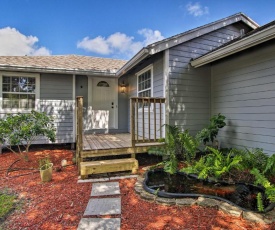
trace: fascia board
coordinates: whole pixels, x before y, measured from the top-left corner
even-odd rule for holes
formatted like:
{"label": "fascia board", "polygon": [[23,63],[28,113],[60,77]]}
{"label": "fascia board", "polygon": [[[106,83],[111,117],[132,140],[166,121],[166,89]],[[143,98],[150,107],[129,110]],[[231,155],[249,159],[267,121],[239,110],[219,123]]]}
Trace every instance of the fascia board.
{"label": "fascia board", "polygon": [[67,74],[91,75],[98,76],[103,76],[116,77],[116,74],[105,71],[101,71],[85,70],[73,70],[63,69],[45,68],[31,67],[13,66],[1,66],[0,64],[0,70],[5,71],[13,71],[26,72],[45,73]]}
{"label": "fascia board", "polygon": [[191,65],[196,68],[212,62],[223,58],[233,54],[249,48],[257,45],[272,39],[275,38],[275,26],[266,29],[260,32],[243,39],[232,44],[219,49],[208,54],[202,57],[195,60],[191,61]]}

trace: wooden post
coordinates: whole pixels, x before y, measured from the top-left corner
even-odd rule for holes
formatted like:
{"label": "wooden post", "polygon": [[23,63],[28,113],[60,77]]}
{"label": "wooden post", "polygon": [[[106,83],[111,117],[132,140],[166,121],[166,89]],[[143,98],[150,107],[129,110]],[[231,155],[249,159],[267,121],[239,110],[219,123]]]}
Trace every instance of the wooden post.
{"label": "wooden post", "polygon": [[76,151],[76,161],[79,171],[80,169],[80,167],[79,167],[81,159],[81,152],[83,149],[83,98],[82,96],[78,96],[76,99],[77,103],[77,123],[76,121],[77,126],[76,130],[77,134],[76,143],[77,144]]}
{"label": "wooden post", "polygon": [[130,127],[131,135],[131,142],[133,148],[135,145],[135,131],[136,133],[135,128],[135,102],[133,98],[131,98],[130,101],[131,111],[130,109],[131,128]]}
{"label": "wooden post", "polygon": [[151,116],[150,118],[151,110],[150,112],[151,101],[149,97],[148,101],[148,105],[147,103],[148,107],[148,138],[150,141],[151,137],[151,120],[150,122]]}
{"label": "wooden post", "polygon": [[156,118],[156,100],[154,97],[153,101],[154,99],[154,112],[153,110],[154,118],[154,141],[156,141],[157,139],[156,131],[157,133],[156,125],[156,121],[157,123]]}

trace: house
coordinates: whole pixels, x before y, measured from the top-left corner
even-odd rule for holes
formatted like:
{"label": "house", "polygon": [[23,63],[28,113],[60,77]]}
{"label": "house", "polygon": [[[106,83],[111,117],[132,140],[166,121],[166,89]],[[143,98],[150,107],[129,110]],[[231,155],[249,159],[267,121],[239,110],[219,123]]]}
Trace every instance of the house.
{"label": "house", "polygon": [[[228,17],[171,37],[147,46],[142,49],[129,61],[69,55],[65,56],[31,57],[0,57],[0,113],[2,117],[7,113],[23,112],[35,109],[45,112],[54,116],[57,129],[57,143],[74,143],[76,134],[75,96],[83,96],[83,128],[85,133],[123,133],[131,131],[132,119],[142,113],[144,122],[137,125],[137,136],[142,135],[151,140],[153,134],[149,130],[154,126],[164,124],[176,125],[194,134],[207,125],[211,116],[220,112],[226,116],[227,127],[222,130],[219,136],[222,146],[227,147],[257,147],[262,148],[268,153],[272,153],[275,146],[275,128],[273,124],[275,112],[274,91],[275,87],[273,77],[275,72],[274,63],[274,23],[262,27],[241,12]],[[165,98],[165,106],[160,104],[156,106],[157,112],[152,110],[147,101],[137,106],[136,115],[131,114],[130,98],[139,98],[145,97]],[[29,90],[21,91],[19,82],[23,80]],[[150,124],[153,113],[159,113],[160,117]],[[164,130],[157,137],[164,135]],[[39,142],[44,143],[45,139]]]}

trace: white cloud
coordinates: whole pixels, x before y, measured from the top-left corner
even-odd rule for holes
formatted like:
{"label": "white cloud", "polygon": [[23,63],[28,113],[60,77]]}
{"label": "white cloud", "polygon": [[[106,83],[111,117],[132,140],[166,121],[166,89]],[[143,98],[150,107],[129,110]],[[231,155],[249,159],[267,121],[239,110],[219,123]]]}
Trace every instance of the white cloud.
{"label": "white cloud", "polygon": [[93,38],[86,37],[77,43],[77,47],[85,50],[91,52],[97,53],[103,55],[110,55],[117,54],[124,57],[128,58],[132,56],[138,52],[142,47],[157,41],[164,39],[160,31],[156,30],[154,31],[150,29],[142,29],[137,32],[144,37],[144,41],[134,41],[134,36],[127,36],[126,34],[118,32],[112,34],[106,38],[100,36]]}
{"label": "white cloud", "polygon": [[188,3],[186,6],[186,8],[190,15],[192,15],[196,17],[198,17],[209,13],[209,11],[208,7],[204,7],[200,5],[201,4],[197,2],[193,4],[192,3]]}
{"label": "white cloud", "polygon": [[38,42],[38,38],[35,36],[27,36],[21,33],[17,30],[14,28],[7,27],[0,29],[0,55],[5,56],[10,56],[14,55],[16,56],[27,55],[31,56],[36,55],[44,56],[45,55],[50,55],[51,51],[44,47],[37,47],[36,44]]}
{"label": "white cloud", "polygon": [[157,30],[154,31],[150,29],[143,29],[138,31],[139,34],[144,36],[145,37],[144,44],[147,45],[151,44],[158,41],[163,40],[164,38],[161,34],[161,32]]}

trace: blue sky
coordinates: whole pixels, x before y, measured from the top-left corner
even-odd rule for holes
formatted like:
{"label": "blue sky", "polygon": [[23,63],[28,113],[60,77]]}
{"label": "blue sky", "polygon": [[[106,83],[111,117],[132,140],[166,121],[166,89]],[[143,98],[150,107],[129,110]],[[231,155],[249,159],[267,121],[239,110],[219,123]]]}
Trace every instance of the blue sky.
{"label": "blue sky", "polygon": [[206,0],[196,1],[174,0],[55,0],[1,0],[0,41],[0,55],[61,55],[72,54],[123,59],[129,59],[141,48],[151,43],[220,19],[242,11],[259,24],[263,25],[275,19],[275,0],[233,0],[229,1],[221,0]]}

